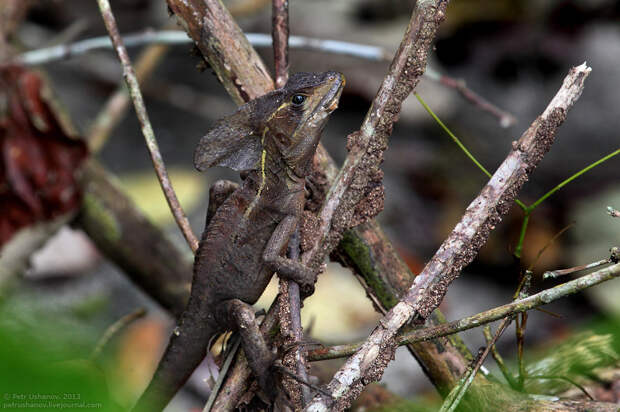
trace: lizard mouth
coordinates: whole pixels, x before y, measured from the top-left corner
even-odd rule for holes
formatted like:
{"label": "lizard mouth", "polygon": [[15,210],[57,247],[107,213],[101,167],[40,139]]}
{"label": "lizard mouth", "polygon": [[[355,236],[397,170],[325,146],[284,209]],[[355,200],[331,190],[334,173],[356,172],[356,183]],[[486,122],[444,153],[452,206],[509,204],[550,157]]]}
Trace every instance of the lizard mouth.
{"label": "lizard mouth", "polygon": [[338,107],[338,102],[346,81],[344,77],[341,73],[332,72],[330,75],[330,81],[331,85],[330,89],[323,98],[321,102],[318,106],[319,110],[326,110],[331,113]]}

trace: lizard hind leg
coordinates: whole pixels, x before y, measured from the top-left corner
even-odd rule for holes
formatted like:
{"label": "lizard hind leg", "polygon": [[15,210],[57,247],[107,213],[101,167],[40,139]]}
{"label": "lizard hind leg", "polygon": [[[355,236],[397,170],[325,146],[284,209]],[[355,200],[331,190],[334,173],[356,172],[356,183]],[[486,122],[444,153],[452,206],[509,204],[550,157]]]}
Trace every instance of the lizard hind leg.
{"label": "lizard hind leg", "polygon": [[250,367],[258,382],[261,389],[270,400],[274,400],[277,394],[276,391],[275,381],[271,372],[271,368],[276,358],[276,354],[269,349],[259,328],[252,306],[237,299],[232,299],[225,302],[220,308],[222,312],[218,311],[221,320],[225,322],[229,328],[238,331],[240,335],[243,348]]}

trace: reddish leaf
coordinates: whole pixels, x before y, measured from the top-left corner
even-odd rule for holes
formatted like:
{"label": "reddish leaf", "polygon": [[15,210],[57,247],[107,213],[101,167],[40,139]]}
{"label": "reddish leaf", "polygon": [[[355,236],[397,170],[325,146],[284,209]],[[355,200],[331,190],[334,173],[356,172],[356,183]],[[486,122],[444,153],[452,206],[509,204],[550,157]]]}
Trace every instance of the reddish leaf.
{"label": "reddish leaf", "polygon": [[44,83],[39,75],[22,67],[11,66],[0,68],[0,246],[7,242],[16,231],[23,227],[39,221],[48,220],[77,208],[82,200],[76,177],[76,172],[88,153],[85,144],[65,130],[51,103],[48,99]]}

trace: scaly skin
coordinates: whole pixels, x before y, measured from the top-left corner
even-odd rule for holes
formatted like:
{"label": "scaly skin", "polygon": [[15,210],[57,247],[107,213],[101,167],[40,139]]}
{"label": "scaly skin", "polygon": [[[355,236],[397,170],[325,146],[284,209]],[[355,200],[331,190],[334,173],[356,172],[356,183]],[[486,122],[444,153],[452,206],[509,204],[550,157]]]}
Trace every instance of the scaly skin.
{"label": "scaly skin", "polygon": [[263,391],[271,397],[275,394],[269,368],[275,358],[260,333],[251,307],[261,295],[276,270],[281,277],[298,282],[304,294],[313,292],[316,273],[298,262],[283,257],[289,238],[295,230],[304,205],[304,184],[323,128],[330,114],[336,108],[344,83],[343,75],[333,72],[319,73],[298,73],[292,76],[285,87],[249,102],[232,115],[222,120],[200,142],[195,155],[195,165],[200,170],[216,165],[231,167],[236,170],[252,169],[241,186],[226,198],[208,222],[196,254],[190,299],[151,382],[134,409],[141,411],[161,410],[185,382],[204,357],[213,336],[225,330],[238,330],[250,365]]}

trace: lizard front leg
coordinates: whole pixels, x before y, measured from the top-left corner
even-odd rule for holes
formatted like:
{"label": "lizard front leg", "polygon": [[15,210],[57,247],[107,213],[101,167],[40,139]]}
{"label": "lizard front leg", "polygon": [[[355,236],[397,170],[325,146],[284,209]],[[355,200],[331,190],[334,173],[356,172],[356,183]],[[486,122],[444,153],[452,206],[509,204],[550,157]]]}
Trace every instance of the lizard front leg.
{"label": "lizard front leg", "polygon": [[297,226],[299,220],[296,216],[290,215],[284,218],[278,225],[269,240],[263,253],[263,259],[282,278],[296,282],[299,286],[303,296],[310,296],[314,291],[314,286],[316,279],[316,272],[297,261],[281,256]]}

